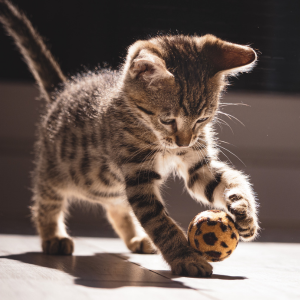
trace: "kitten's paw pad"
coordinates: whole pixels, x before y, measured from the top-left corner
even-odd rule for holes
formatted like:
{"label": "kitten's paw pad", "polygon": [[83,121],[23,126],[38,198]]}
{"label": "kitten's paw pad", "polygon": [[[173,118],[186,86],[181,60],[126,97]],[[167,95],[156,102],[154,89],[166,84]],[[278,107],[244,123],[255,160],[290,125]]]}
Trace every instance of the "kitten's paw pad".
{"label": "kitten's paw pad", "polygon": [[199,253],[195,252],[194,252],[189,255],[190,256],[183,258],[185,259],[177,259],[173,262],[171,264],[171,269],[173,274],[177,275],[193,277],[208,277],[212,276],[213,268]]}
{"label": "kitten's paw pad", "polygon": [[128,245],[129,250],[130,250],[134,253],[153,254],[154,254],[158,251],[157,250],[150,239],[148,238],[150,237],[135,237],[131,239]]}
{"label": "kitten's paw pad", "polygon": [[58,238],[56,237],[48,240],[44,240],[42,243],[42,247],[43,251],[45,254],[54,255],[70,255],[73,253],[74,249],[74,243],[72,239],[70,238]]}

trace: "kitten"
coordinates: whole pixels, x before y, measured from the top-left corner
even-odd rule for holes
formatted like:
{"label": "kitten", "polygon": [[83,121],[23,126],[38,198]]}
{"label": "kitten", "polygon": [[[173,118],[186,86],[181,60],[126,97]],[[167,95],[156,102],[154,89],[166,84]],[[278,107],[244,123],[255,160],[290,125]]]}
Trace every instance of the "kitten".
{"label": "kitten", "polygon": [[[132,252],[153,253],[157,248],[170,266],[174,274],[192,276],[210,276],[213,270],[200,253],[190,247],[182,230],[167,213],[159,189],[171,172],[176,172],[184,181],[189,192],[196,200],[211,206],[222,208],[236,221],[242,240],[254,240],[258,230],[257,209],[254,195],[247,176],[218,160],[218,152],[214,132],[214,119],[218,112],[220,94],[224,90],[228,76],[251,69],[256,61],[256,54],[250,47],[229,43],[210,35],[189,37],[181,35],[156,37],[134,43],[129,49],[125,63],[119,71],[103,70],[96,73],[91,72],[71,79],[66,79],[60,68],[27,18],[7,0],[0,0],[0,19],[9,35],[14,39],[39,85],[41,93],[48,103],[47,110],[40,122],[36,147],[36,167],[34,177],[33,218],[42,241],[43,251],[48,254],[73,254],[73,242],[66,230],[64,219],[68,206],[68,200],[75,198],[101,204],[107,211],[107,216],[113,227]],[[143,228],[146,235],[138,236],[139,226]]]}

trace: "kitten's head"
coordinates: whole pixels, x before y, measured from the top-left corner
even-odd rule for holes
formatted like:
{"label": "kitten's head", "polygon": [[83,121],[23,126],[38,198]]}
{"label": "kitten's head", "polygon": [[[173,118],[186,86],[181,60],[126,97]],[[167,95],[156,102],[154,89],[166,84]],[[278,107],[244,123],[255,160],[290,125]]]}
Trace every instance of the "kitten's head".
{"label": "kitten's head", "polygon": [[189,37],[180,35],[178,36],[166,36],[158,37],[145,41],[138,41],[130,47],[124,68],[123,91],[130,106],[138,114],[140,119],[153,131],[161,145],[171,148],[194,146],[206,126],[214,117],[218,108],[220,94],[226,85],[226,76],[250,70],[256,61],[256,54],[250,47],[229,43],[210,35]]}

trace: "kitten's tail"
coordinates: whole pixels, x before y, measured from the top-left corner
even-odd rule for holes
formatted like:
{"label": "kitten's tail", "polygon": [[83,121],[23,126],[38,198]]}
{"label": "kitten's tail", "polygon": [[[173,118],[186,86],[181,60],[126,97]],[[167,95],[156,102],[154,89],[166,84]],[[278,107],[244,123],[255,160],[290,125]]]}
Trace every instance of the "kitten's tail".
{"label": "kitten's tail", "polygon": [[38,84],[42,95],[50,102],[52,101],[51,94],[58,85],[66,81],[66,79],[61,70],[58,64],[53,57],[40,36],[34,28],[23,12],[20,11],[7,0],[0,0],[0,20],[8,34],[11,36],[22,54],[24,59]]}

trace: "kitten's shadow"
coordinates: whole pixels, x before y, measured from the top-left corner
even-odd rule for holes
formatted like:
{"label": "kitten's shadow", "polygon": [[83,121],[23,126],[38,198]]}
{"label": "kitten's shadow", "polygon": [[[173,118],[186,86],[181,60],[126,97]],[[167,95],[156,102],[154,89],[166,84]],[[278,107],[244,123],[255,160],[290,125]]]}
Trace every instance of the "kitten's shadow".
{"label": "kitten's shadow", "polygon": [[[234,276],[226,275],[212,274],[212,276],[210,277],[205,277],[200,279],[210,280],[214,279],[225,280],[244,280],[249,278],[242,276]],[[173,275],[170,271],[166,271],[162,270],[164,271],[157,271],[162,275],[168,277],[172,279],[174,278],[178,278],[178,276]],[[198,277],[192,277],[195,278],[200,278]]]}
{"label": "kitten's shadow", "polygon": [[[61,278],[61,274],[57,273],[57,271],[66,273],[74,277],[74,283],[80,285],[97,288],[117,288],[125,286],[149,286],[169,288],[178,288],[191,289],[180,282],[170,280],[173,278],[177,278],[172,275],[170,271],[150,271],[140,267],[139,265],[129,262],[124,254],[97,253],[90,256],[51,256],[36,252],[29,252],[20,254],[4,256],[0,256],[0,258],[15,260],[24,263],[50,269],[48,274],[43,270],[35,269],[36,277],[41,277],[49,276],[49,278]],[[220,275],[212,275],[211,279],[240,280],[246,277],[235,277]]]}

